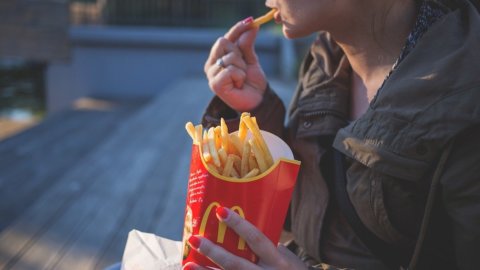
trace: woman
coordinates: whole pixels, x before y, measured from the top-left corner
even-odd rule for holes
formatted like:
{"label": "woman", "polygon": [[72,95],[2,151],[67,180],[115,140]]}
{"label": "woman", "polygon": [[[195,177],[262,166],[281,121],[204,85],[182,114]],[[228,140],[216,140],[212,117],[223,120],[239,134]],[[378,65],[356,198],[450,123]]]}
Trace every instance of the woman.
{"label": "woman", "polygon": [[[213,45],[205,67],[210,86],[216,95],[209,106],[203,120],[206,125],[218,124],[219,117],[230,118],[231,127],[237,126],[238,112],[249,111],[256,116],[261,127],[284,137],[289,143],[302,166],[291,205],[291,228],[296,245],[288,249],[281,245],[276,247],[251,225],[226,208],[217,208],[217,216],[245,239],[250,247],[260,257],[257,266],[232,255],[201,236],[192,236],[189,240],[190,245],[226,269],[305,269],[309,268],[397,269],[404,267],[423,269],[478,269],[480,265],[480,146],[480,83],[479,72],[480,18],[476,9],[468,0],[447,1],[381,0],[267,0],[268,7],[277,9],[275,20],[283,25],[283,33],[289,39],[320,32],[302,64],[299,85],[288,112],[288,126],[283,128],[285,108],[270,87],[254,52],[254,42],[258,32],[250,18],[238,23]],[[205,269],[201,265],[187,264],[184,269]]]}

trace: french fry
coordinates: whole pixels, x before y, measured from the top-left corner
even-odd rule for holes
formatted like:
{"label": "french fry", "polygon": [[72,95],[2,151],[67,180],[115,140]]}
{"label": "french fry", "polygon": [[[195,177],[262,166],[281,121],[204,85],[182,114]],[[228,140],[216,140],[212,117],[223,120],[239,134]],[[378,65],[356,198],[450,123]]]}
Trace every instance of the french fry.
{"label": "french fry", "polygon": [[210,171],[214,171],[212,172],[219,174],[219,172],[217,168],[212,164],[211,163],[207,163],[207,165]]}
{"label": "french fry", "polygon": [[203,141],[203,135],[202,137],[203,131],[203,127],[202,125],[199,125],[195,126],[195,137],[198,143],[199,146]]}
{"label": "french fry", "polygon": [[263,24],[267,23],[268,22],[274,18],[274,13],[278,10],[274,9],[272,9],[264,15],[259,17],[254,20],[253,24],[255,27],[259,27]]}
{"label": "french fry", "polygon": [[265,172],[268,168],[268,166],[263,155],[263,152],[260,147],[254,139],[251,139],[247,142],[250,144],[254,154],[259,168],[261,173]]}
{"label": "french fry", "polygon": [[238,172],[242,171],[241,170],[241,157],[237,155],[233,154],[230,154],[233,156],[234,160],[234,169]]}
{"label": "french fry", "polygon": [[246,143],[247,144],[244,144],[241,161],[241,168],[240,173],[242,177],[245,177],[246,173],[247,175],[249,171],[249,160],[251,149],[250,144]]}
{"label": "french fry", "polygon": [[236,178],[241,178],[239,174],[235,168],[232,168],[231,175],[229,176]]}
{"label": "french fry", "polygon": [[[266,165],[269,167],[273,165],[273,160],[272,156],[258,127],[255,123],[250,117],[251,116],[244,116],[243,120],[252,134],[260,149],[264,154],[264,158],[266,162]],[[263,172],[264,171],[260,168],[261,172]],[[257,161],[258,163],[258,158]]]}
{"label": "french fry", "polygon": [[258,175],[259,171],[257,168],[255,168],[253,169],[244,176],[241,178],[248,178],[253,177],[257,175]]}
{"label": "french fry", "polygon": [[208,131],[208,141],[209,149],[214,165],[218,167],[221,167],[221,163],[218,155],[218,151],[216,145],[215,136],[215,132],[213,127],[210,127]]}
{"label": "french fry", "polygon": [[218,126],[214,128],[215,140],[216,149],[219,149],[220,148],[222,144],[221,143],[221,130],[220,126]]}
{"label": "french fry", "polygon": [[224,150],[226,149],[220,148],[218,151],[219,157],[222,164],[225,165],[227,161],[227,157],[228,155],[226,151]]}
{"label": "french fry", "polygon": [[248,160],[249,162],[249,170],[258,169],[259,167],[254,156],[252,155],[250,155]]}
{"label": "french fry", "polygon": [[243,151],[243,144],[240,140],[238,136],[234,134],[230,134],[229,137],[230,141],[235,148],[238,152],[238,153],[242,153]]}
{"label": "french fry", "polygon": [[[245,112],[241,114],[239,127],[239,131],[236,133],[229,134],[225,120],[221,118],[219,126],[203,129],[202,125],[195,126],[190,122],[186,123],[185,128],[195,144],[201,145],[201,155],[209,170],[227,177],[239,178],[252,177],[268,170],[273,164],[273,159],[260,130],[257,123],[256,118]],[[247,132],[251,133],[252,137],[247,140]]]}
{"label": "french fry", "polygon": [[230,176],[233,168],[234,159],[232,155],[230,155],[227,157],[227,161],[224,167],[224,169],[222,173],[223,176]]}
{"label": "french fry", "polygon": [[228,139],[229,135],[228,128],[224,119],[225,118],[221,118],[221,126],[220,124],[221,132],[221,145],[223,149],[227,152],[229,151],[229,143]]}
{"label": "french fry", "polygon": [[[239,128],[238,133],[238,137],[242,143],[243,143],[247,134],[248,129],[244,121],[243,122],[244,117],[250,116],[250,114],[245,112],[241,114]],[[241,153],[241,150],[240,151]]]}
{"label": "french fry", "polygon": [[187,122],[189,123],[186,123],[185,127],[187,131],[187,132],[190,136],[192,139],[195,145],[198,141],[196,138],[196,135],[195,128],[192,122]]}
{"label": "french fry", "polygon": [[251,119],[254,125],[259,129],[258,122],[257,124],[256,117],[251,117]]}
{"label": "french fry", "polygon": [[207,163],[211,161],[212,157],[210,153],[208,139],[207,131],[204,131],[203,134],[202,151],[203,158],[206,163],[207,161]]}
{"label": "french fry", "polygon": [[[241,157],[241,154],[233,144],[230,138],[230,134],[229,133],[228,140],[228,152],[226,153],[230,154],[234,154],[240,157]],[[238,139],[238,137],[236,136],[234,137],[237,137],[237,141]],[[240,145],[242,145],[241,142]]]}

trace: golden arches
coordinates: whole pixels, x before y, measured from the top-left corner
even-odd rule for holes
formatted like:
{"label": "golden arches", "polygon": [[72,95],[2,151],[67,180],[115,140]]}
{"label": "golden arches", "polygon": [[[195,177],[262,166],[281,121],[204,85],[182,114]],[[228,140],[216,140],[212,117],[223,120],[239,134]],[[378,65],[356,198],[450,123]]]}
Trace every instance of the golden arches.
{"label": "golden arches", "polygon": [[[213,207],[218,207],[221,205],[217,202],[212,202],[207,208],[202,218],[199,230],[199,235],[200,235],[204,236],[208,219]],[[225,223],[223,222],[219,222],[217,233],[217,242],[219,243],[223,243],[224,241],[226,231],[227,227]],[[240,206],[235,206],[230,209],[238,214],[243,218],[245,219],[245,215],[244,212]],[[239,237],[239,241],[237,247],[240,251],[245,249],[245,240]]]}

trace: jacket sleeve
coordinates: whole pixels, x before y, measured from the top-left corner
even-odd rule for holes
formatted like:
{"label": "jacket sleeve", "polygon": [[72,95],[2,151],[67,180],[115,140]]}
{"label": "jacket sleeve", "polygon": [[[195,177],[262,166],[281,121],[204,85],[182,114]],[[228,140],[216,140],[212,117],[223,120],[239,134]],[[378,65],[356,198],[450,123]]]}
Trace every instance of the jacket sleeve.
{"label": "jacket sleeve", "polygon": [[442,178],[440,179],[443,191],[442,196],[443,202],[448,215],[451,219],[453,234],[453,243],[457,265],[461,269],[477,269],[480,265],[480,258],[479,254],[480,248],[480,144],[478,140],[480,137],[480,124],[465,131],[458,135],[449,158],[446,164]]}
{"label": "jacket sleeve", "polygon": [[[282,101],[268,85],[260,105],[249,113],[253,116],[255,116],[260,129],[268,131],[280,137],[283,137],[284,126],[285,108]],[[220,124],[220,118],[224,118],[230,131],[235,131],[238,129],[241,112],[237,112],[224,103],[218,96],[215,96],[208,105],[202,119],[202,123],[205,128],[208,128],[212,126],[216,126]]]}

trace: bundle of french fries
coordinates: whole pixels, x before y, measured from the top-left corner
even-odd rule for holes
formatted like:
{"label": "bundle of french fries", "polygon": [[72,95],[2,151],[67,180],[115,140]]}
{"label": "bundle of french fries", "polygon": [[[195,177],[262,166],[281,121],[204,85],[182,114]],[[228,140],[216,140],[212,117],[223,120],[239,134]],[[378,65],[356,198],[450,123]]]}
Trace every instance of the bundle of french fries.
{"label": "bundle of french fries", "polygon": [[[194,126],[191,122],[188,122],[185,127],[193,142],[201,147],[201,157],[207,165],[209,170],[221,175],[234,178],[250,178],[262,173],[269,169],[273,164],[273,158],[261,133],[255,117],[251,117],[249,113],[242,113],[238,131],[230,134],[224,119],[222,117],[220,126],[212,127],[207,130],[203,130],[203,125],[198,125]],[[247,138],[248,130],[252,134],[251,138]]]}

